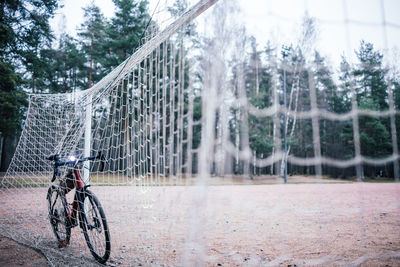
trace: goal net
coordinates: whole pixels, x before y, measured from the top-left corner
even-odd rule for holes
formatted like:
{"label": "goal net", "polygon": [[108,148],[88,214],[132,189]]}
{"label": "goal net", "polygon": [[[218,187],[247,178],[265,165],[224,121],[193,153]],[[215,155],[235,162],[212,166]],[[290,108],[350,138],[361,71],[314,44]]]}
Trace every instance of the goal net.
{"label": "goal net", "polygon": [[[251,38],[242,23],[236,2],[220,1],[203,20],[198,21],[201,37],[190,34],[188,25],[217,1],[204,0],[194,5],[166,27],[152,28],[143,45],[132,55],[90,89],[66,94],[33,94],[29,96],[29,105],[22,134],[8,171],[1,179],[0,196],[0,234],[41,250],[53,265],[72,264],[67,260],[72,258],[80,263],[94,262],[79,231],[73,232],[71,246],[61,249],[56,247],[47,212],[45,197],[53,172],[53,162],[46,160],[47,155],[59,154],[61,158],[89,156],[102,152],[105,158],[104,170],[99,160],[85,164],[81,170],[85,184],[90,184],[102,203],[110,227],[112,246],[111,264],[144,264],[148,265],[171,264],[203,264],[208,262],[202,234],[207,205],[212,205],[207,197],[207,186],[240,183],[278,183],[295,181],[305,175],[318,183],[329,177],[357,180],[384,177],[399,181],[399,159],[398,146],[400,82],[395,65],[387,65],[379,52],[373,52],[370,43],[363,42],[357,55],[361,62],[355,63],[343,56],[336,73],[321,54],[317,53],[310,40],[315,37],[315,22],[325,25],[337,24],[343,27],[343,40],[349,42],[342,46],[351,51],[351,26],[362,26],[364,22],[353,20],[344,2],[342,21],[316,20],[306,14],[302,21],[300,37],[285,44],[271,40],[261,49],[255,38]],[[384,17],[376,25],[382,33],[382,48],[385,53],[391,51],[387,32],[400,27],[391,23]],[[285,17],[270,11],[265,15],[271,23],[286,21]],[[61,178],[69,169],[63,168]]]}

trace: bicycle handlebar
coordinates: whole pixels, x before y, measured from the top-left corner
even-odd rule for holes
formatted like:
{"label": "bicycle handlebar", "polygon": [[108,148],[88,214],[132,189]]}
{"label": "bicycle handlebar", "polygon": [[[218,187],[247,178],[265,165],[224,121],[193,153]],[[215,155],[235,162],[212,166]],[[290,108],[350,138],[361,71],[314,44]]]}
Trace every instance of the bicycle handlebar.
{"label": "bicycle handlebar", "polygon": [[53,154],[55,155],[50,155],[46,157],[47,160],[56,161],[58,161],[59,157],[59,155],[57,154]]}
{"label": "bicycle handlebar", "polygon": [[99,159],[104,160],[104,155],[99,151],[97,155],[95,156],[91,156],[79,158],[73,161],[61,161],[59,160],[60,158],[58,154],[50,155],[46,157],[47,160],[54,161],[56,167],[60,166],[69,165],[73,165],[89,160]]}
{"label": "bicycle handlebar", "polygon": [[101,160],[101,164],[100,164],[102,171],[104,168],[104,162],[105,158],[103,154],[99,151],[97,155],[95,156],[82,157],[73,161],[60,161],[60,156],[57,154],[47,156],[46,159],[49,160],[54,161],[54,169],[53,176],[51,182],[54,182],[56,178],[59,174],[58,167],[68,165],[72,167],[73,167],[82,162],[89,160],[99,159]]}

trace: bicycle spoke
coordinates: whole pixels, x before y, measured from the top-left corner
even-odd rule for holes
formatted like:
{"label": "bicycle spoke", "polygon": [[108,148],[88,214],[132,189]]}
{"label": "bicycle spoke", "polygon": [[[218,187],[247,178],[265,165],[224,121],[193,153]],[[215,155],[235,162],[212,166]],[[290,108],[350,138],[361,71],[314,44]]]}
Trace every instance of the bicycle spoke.
{"label": "bicycle spoke", "polygon": [[106,242],[105,232],[105,228],[97,206],[91,197],[87,197],[84,202],[84,210],[86,217],[86,224],[87,238],[91,244],[90,249],[91,247],[92,252],[101,257],[106,254],[107,247]]}
{"label": "bicycle spoke", "polygon": [[48,215],[52,229],[58,241],[58,242],[62,242],[68,244],[70,236],[70,229],[68,226],[68,215],[66,209],[66,201],[65,196],[61,193],[57,187],[53,186],[54,187],[49,188],[48,194],[47,199],[48,197],[48,207],[49,213]]}

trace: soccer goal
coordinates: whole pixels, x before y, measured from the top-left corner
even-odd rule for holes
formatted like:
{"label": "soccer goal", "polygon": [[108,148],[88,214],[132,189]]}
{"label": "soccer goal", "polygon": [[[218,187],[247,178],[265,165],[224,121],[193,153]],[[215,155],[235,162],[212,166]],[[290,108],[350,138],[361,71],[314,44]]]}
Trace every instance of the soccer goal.
{"label": "soccer goal", "polygon": [[[46,207],[46,194],[53,172],[53,163],[45,157],[56,153],[63,159],[85,157],[101,152],[102,156],[93,162],[85,162],[82,168],[83,180],[99,196],[109,224],[112,246],[110,263],[117,265],[143,265],[243,264],[257,257],[255,264],[277,264],[301,259],[308,264],[334,264],[341,254],[323,253],[317,259],[279,244],[275,252],[262,245],[267,232],[275,233],[271,240],[293,243],[296,235],[291,229],[301,230],[280,215],[290,210],[294,220],[304,218],[304,228],[315,234],[308,215],[323,214],[331,207],[346,207],[343,203],[334,202],[346,192],[361,195],[374,187],[362,182],[379,180],[399,182],[399,177],[400,79],[397,65],[389,62],[397,56],[392,51],[392,36],[400,27],[386,16],[386,1],[378,1],[379,21],[359,21],[351,3],[330,4],[341,11],[340,20],[313,17],[317,9],[312,6],[302,6],[303,14],[298,20],[287,17],[277,4],[269,3],[257,26],[246,28],[241,16],[261,13],[256,10],[243,8],[241,1],[202,0],[192,6],[165,27],[151,27],[143,45],[128,58],[90,89],[65,94],[33,94],[29,96],[29,105],[21,137],[7,173],[1,178],[0,195],[0,234],[42,251],[52,265],[92,263],[92,259],[85,251],[85,240],[73,232],[70,246],[60,249],[55,245]],[[315,46],[319,27],[333,34],[340,28],[343,53],[329,59]],[[382,36],[376,46],[367,40],[357,40],[358,46],[354,48],[352,36],[361,27],[376,27]],[[380,257],[391,259],[395,256],[360,248],[345,264],[352,263],[364,255],[365,260]],[[224,203],[255,212],[254,222],[239,211],[237,216],[230,210],[224,211]],[[332,220],[351,214],[354,224],[362,216],[355,207],[348,211],[335,211]],[[349,191],[333,185],[324,191],[332,198],[325,199],[315,184],[338,183],[345,183]],[[257,39],[253,32],[264,28],[267,39],[262,45]],[[395,196],[398,185],[388,190],[386,201],[398,201]],[[370,240],[362,233],[366,223],[361,222],[358,228],[362,240]],[[61,167],[59,177],[66,177],[71,168]],[[295,204],[297,193],[311,198]],[[235,187],[236,184],[261,185],[266,187]],[[306,233],[299,233],[300,237],[313,246]],[[267,28],[281,24],[282,33]],[[368,199],[360,198],[360,206],[368,207]],[[290,38],[292,25],[299,36]],[[395,205],[380,214],[399,210]],[[190,31],[194,23],[198,29],[195,35]],[[250,241],[240,244],[247,233]],[[318,227],[326,222],[318,216]],[[334,241],[326,239],[315,247]],[[250,250],[248,257],[239,251]],[[385,229],[388,236],[396,230]],[[328,230],[322,236],[332,235]],[[297,188],[292,183],[302,183]]]}

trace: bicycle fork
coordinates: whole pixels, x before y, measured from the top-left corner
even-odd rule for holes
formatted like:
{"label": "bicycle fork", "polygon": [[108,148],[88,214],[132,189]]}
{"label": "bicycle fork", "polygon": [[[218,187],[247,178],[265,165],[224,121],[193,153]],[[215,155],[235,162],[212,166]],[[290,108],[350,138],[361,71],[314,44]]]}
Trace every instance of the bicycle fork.
{"label": "bicycle fork", "polygon": [[[85,194],[84,188],[77,190],[74,196],[74,201],[72,202],[72,208],[71,210],[71,205],[69,202],[68,205],[68,217],[70,225],[71,228],[76,227],[78,224],[78,213],[82,212],[83,207],[83,203],[82,202],[84,198],[84,194]],[[81,223],[82,219],[82,218],[79,213],[79,218],[81,229],[82,227]]]}
{"label": "bicycle fork", "polygon": [[78,206],[77,194],[75,194],[73,204],[72,202],[72,211],[71,209],[71,205],[69,202],[68,205],[68,216],[70,223],[70,227],[72,228],[76,226],[77,226],[77,212],[79,207]]}

